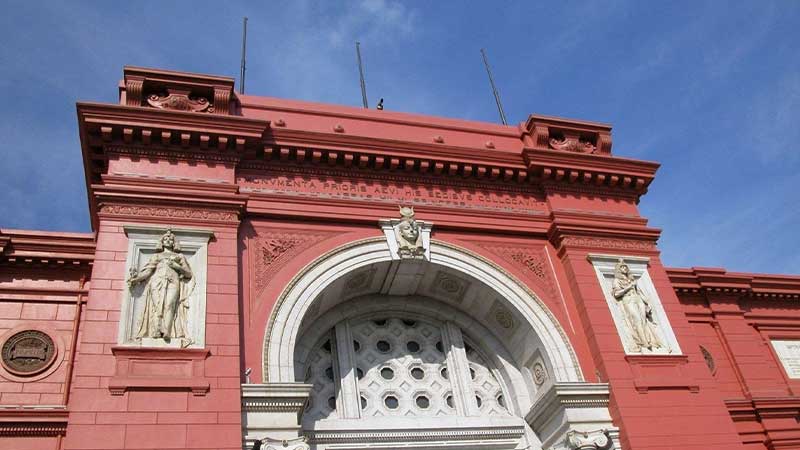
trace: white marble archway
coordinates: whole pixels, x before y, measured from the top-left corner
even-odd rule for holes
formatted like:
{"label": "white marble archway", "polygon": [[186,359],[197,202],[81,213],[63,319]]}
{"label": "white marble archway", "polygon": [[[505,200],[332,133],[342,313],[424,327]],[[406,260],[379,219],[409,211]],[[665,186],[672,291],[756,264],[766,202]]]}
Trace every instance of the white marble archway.
{"label": "white marble archway", "polygon": [[[374,238],[349,243],[322,255],[303,269],[286,287],[279,298],[270,318],[265,334],[263,358],[264,383],[295,383],[295,349],[303,318],[313,303],[327,287],[337,280],[363,267],[393,260],[386,239]],[[494,263],[466,249],[444,242],[433,240],[430,246],[430,264],[447,268],[492,288],[497,298],[501,300],[521,318],[540,342],[555,382],[580,382],[584,380],[573,350],[561,326],[540,299],[528,288]]]}

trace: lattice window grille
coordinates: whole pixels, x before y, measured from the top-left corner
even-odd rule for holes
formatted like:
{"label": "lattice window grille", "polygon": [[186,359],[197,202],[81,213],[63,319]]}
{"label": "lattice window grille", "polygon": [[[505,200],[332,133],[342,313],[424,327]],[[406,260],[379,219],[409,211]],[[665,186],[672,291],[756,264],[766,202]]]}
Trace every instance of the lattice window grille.
{"label": "lattice window grille", "polygon": [[465,340],[465,346],[466,354],[469,365],[471,387],[474,392],[477,405],[481,415],[496,416],[509,416],[508,404],[508,400],[505,396],[502,384],[498,381],[498,377],[494,373],[493,367],[475,348],[469,341]]}
{"label": "lattice window grille", "polygon": [[337,386],[339,382],[333,356],[336,350],[331,332],[325,334],[315,346],[309,357],[305,374],[305,382],[313,385],[312,392],[303,415],[304,425],[319,420],[338,417],[336,405]]}
{"label": "lattice window grille", "polygon": [[[325,419],[391,416],[445,416],[458,414],[488,416],[509,416],[508,400],[496,369],[462,335],[460,330],[454,324],[398,317],[374,317],[340,322],[314,346],[307,363],[306,382],[313,385],[311,396],[303,417],[303,425],[307,427],[316,421]],[[457,366],[470,373],[453,374]],[[347,383],[354,379],[355,392]],[[456,383],[456,377],[469,381]]]}

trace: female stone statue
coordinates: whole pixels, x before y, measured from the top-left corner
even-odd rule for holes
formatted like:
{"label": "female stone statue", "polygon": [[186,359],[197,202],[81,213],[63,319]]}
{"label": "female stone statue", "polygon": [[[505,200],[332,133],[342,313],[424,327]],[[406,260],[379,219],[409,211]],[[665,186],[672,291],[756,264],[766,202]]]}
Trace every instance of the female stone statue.
{"label": "female stone statue", "polygon": [[167,230],[161,237],[156,247],[156,252],[141,270],[132,269],[127,282],[132,290],[138,283],[146,281],[144,289],[144,308],[141,314],[135,339],[150,338],[160,338],[167,342],[174,338],[182,339],[182,346],[188,346],[192,342],[187,327],[188,298],[191,293],[189,283],[192,278],[192,272],[185,256],[180,253],[180,246],[171,230]]}
{"label": "female stone statue", "polygon": [[639,287],[635,278],[631,275],[629,267],[621,258],[615,266],[615,275],[612,290],[612,294],[619,302],[636,351],[644,349],[652,350],[665,347],[658,335],[657,327],[652,317],[652,310],[645,295]]}

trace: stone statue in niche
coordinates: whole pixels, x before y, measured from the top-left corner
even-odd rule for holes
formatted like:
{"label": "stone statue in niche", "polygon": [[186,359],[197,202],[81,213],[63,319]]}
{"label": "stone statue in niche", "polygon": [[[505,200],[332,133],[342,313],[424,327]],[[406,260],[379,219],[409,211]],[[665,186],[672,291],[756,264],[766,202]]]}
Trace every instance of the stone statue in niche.
{"label": "stone statue in niche", "polygon": [[142,282],[146,282],[143,293],[144,305],[135,333],[135,339],[149,338],[162,339],[168,343],[173,339],[179,339],[182,347],[187,347],[193,343],[188,328],[188,311],[190,307],[188,300],[194,288],[193,274],[185,256],[181,252],[180,245],[171,230],[167,230],[160,238],[156,246],[156,251],[141,270],[132,267],[127,282],[130,289]]}
{"label": "stone statue in niche", "polygon": [[401,221],[394,226],[395,237],[398,243],[398,253],[401,258],[424,258],[425,250],[422,243],[422,239],[421,226],[415,221],[413,207],[400,206]]}
{"label": "stone statue in niche", "polygon": [[614,279],[611,293],[618,302],[623,313],[624,321],[628,328],[636,351],[653,350],[666,348],[658,333],[657,325],[653,318],[653,311],[644,292],[640,289],[628,266],[623,259],[619,259],[615,266]]}

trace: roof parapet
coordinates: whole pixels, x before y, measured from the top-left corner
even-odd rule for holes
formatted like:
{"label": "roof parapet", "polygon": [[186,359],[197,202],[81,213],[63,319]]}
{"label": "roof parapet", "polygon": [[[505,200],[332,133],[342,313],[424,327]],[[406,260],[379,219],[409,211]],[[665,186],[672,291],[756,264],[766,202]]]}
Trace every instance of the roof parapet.
{"label": "roof parapet", "polygon": [[137,67],[124,66],[124,77],[119,87],[120,105],[150,107],[160,109],[195,112],[223,115],[238,114],[237,109],[233,78]]}

